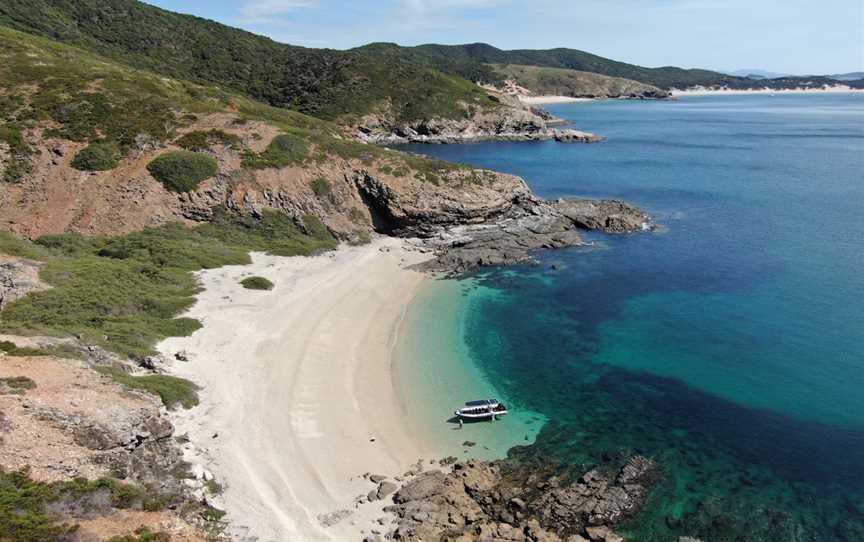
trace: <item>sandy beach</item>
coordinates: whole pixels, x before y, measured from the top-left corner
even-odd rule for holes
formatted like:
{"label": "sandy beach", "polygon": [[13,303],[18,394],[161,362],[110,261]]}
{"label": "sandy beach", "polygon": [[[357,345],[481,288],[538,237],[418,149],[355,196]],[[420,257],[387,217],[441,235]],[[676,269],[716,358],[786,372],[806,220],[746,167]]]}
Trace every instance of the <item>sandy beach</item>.
{"label": "sandy beach", "polygon": [[705,89],[697,88],[685,90],[681,90],[673,89],[671,92],[673,96],[701,96],[724,95],[757,95],[764,94],[768,95],[791,94],[835,94],[858,93],[864,93],[864,89],[858,89],[843,85],[839,85],[834,87],[813,89],[771,89],[767,88],[759,89],[747,89],[743,90],[731,89]]}
{"label": "sandy beach", "polygon": [[531,96],[521,95],[517,98],[523,103],[529,105],[537,105],[582,102],[592,101],[592,98],[577,98],[565,96]]}
{"label": "sandy beach", "polygon": [[[429,256],[407,250],[399,239],[380,239],[362,247],[346,247],[317,257],[284,258],[253,254],[253,265],[225,267],[198,273],[204,289],[188,316],[200,319],[204,327],[190,337],[168,339],[158,349],[171,360],[180,350],[188,353],[189,362],[174,361],[174,373],[202,385],[200,407],[177,413],[177,434],[188,434],[187,459],[208,469],[226,488],[217,504],[227,510],[233,536],[263,540],[353,540],[381,514],[384,501],[355,508],[352,501],[375,487],[360,476],[368,471],[394,477],[422,457],[435,457],[436,452],[415,436],[392,383],[391,352],[404,311],[425,275],[405,268]],[[245,290],[237,282],[250,275],[264,276],[276,284],[272,292]]]}

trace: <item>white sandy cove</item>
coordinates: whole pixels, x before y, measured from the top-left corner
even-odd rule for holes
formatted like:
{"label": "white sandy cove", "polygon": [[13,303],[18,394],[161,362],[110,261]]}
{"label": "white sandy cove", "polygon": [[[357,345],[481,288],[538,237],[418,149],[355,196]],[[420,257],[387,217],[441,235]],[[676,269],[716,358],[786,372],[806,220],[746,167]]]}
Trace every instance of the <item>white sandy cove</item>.
{"label": "white sandy cove", "polygon": [[[282,541],[355,540],[381,513],[384,501],[355,508],[352,500],[375,487],[359,475],[370,472],[392,476],[403,472],[421,457],[435,457],[435,452],[415,436],[391,381],[391,352],[399,320],[424,275],[404,268],[429,256],[407,250],[400,240],[381,239],[363,247],[345,248],[316,257],[278,258],[255,253],[252,265],[223,267],[198,273],[204,289],[188,316],[200,319],[204,327],[189,338],[173,338],[160,343],[159,350],[169,358],[182,349],[189,353],[189,362],[174,361],[175,373],[203,386],[200,407],[178,413],[177,434],[189,433],[188,458],[210,470],[226,488],[219,505],[226,507],[236,538]],[[264,276],[276,284],[270,293],[243,289],[237,282],[250,275]],[[348,509],[353,513],[333,526],[323,527],[320,515]]]}

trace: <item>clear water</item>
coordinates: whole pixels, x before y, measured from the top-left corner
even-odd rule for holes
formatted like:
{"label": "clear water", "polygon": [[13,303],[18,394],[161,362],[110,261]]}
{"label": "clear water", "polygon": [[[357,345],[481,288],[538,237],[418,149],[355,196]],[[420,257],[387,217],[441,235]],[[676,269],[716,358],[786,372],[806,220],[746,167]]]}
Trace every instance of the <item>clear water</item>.
{"label": "clear water", "polygon": [[472,364],[519,409],[538,412],[548,419],[534,444],[520,451],[582,465],[622,451],[649,454],[662,464],[664,475],[644,510],[622,529],[636,541],[666,541],[680,535],[696,535],[710,541],[864,541],[864,95],[820,96],[758,96],[690,98],[672,102],[606,102],[549,107],[585,130],[607,135],[610,141],[596,145],[512,143],[414,147],[418,152],[522,175],[540,196],[620,197],[648,209],[665,228],[661,233],[627,236],[592,235],[595,247],[541,253],[539,266],[493,270],[464,283],[463,338]]}

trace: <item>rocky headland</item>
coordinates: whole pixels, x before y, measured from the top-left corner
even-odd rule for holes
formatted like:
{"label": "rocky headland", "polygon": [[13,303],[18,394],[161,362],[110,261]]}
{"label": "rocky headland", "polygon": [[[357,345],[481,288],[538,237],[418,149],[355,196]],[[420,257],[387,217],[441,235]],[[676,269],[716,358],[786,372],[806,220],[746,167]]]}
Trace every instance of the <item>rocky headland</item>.
{"label": "rocky headland", "polygon": [[486,141],[536,141],[551,140],[576,143],[594,143],[604,141],[606,137],[578,130],[552,127],[564,122],[545,111],[524,105],[515,97],[490,90],[491,95],[502,105],[498,107],[479,110],[466,108],[465,118],[454,119],[442,118],[424,119],[407,122],[395,122],[392,115],[385,111],[365,116],[356,126],[357,135],[361,140],[373,143],[391,145],[410,143],[448,144]]}

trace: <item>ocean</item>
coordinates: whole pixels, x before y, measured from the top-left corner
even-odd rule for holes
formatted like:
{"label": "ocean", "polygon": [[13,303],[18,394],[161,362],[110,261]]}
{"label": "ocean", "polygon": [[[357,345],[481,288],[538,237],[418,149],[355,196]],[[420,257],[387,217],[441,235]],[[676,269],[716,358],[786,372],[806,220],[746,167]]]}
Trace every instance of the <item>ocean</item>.
{"label": "ocean", "polygon": [[[518,458],[544,458],[583,467],[616,455],[638,453],[657,459],[663,474],[643,509],[617,529],[635,541],[669,541],[686,534],[710,541],[864,541],[864,95],[700,96],[655,102],[608,101],[550,106],[549,110],[581,129],[609,136],[602,144],[498,143],[440,146],[407,146],[407,150],[523,176],[537,194],[549,198],[569,196],[624,199],[649,211],[661,227],[656,233],[616,236],[588,233],[592,246],[537,253],[537,264],[485,270],[460,280],[436,281],[425,288],[409,310],[400,335],[397,360],[403,380],[424,391],[407,399],[408,409],[419,409],[452,439],[477,441],[477,450],[499,451],[520,444],[510,454]],[[509,404],[512,414],[494,425],[456,431],[446,420],[459,401],[493,392]]]}

